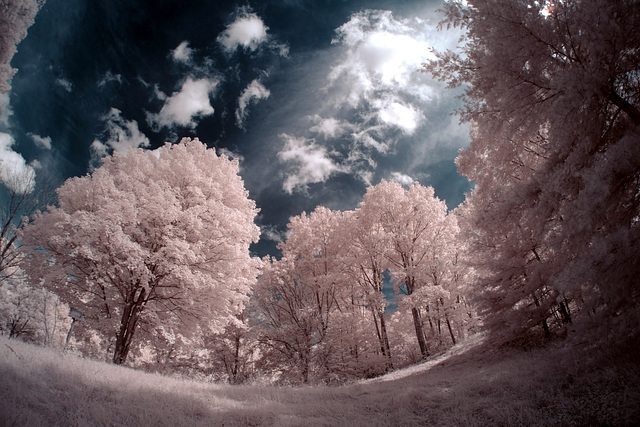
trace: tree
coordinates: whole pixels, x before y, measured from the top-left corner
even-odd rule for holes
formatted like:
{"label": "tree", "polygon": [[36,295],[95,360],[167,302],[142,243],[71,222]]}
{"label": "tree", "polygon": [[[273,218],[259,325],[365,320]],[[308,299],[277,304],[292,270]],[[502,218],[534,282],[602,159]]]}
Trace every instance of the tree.
{"label": "tree", "polygon": [[264,321],[262,326],[264,342],[277,349],[298,370],[303,384],[310,381],[313,369],[320,367],[326,370],[326,354],[322,354],[324,342],[328,332],[333,315],[341,303],[339,295],[344,276],[343,270],[339,264],[340,245],[344,242],[336,232],[342,220],[342,213],[319,207],[308,216],[304,213],[291,219],[288,225],[290,232],[287,241],[279,245],[283,253],[282,259],[268,261],[256,291],[255,298],[257,309]]}
{"label": "tree", "polygon": [[560,324],[572,321],[570,306],[578,309],[578,303],[607,315],[634,311],[639,297],[636,282],[640,268],[635,260],[640,257],[640,152],[637,148],[640,137],[640,4],[632,0],[571,0],[551,1],[471,0],[445,3],[445,25],[461,26],[467,30],[460,53],[444,52],[423,68],[453,87],[465,85],[465,106],[459,113],[471,126],[471,144],[457,158],[458,169],[477,185],[461,209],[461,225],[469,241],[471,260],[478,275],[479,300],[492,331],[512,335],[539,326],[549,335],[556,317]]}
{"label": "tree", "polygon": [[381,352],[386,360],[387,369],[393,369],[393,364],[385,316],[385,310],[388,304],[383,292],[384,274],[389,267],[387,256],[387,243],[383,227],[376,212],[370,209],[358,209],[345,214],[345,219],[343,235],[347,237],[350,242],[344,255],[345,259],[346,270],[352,279],[357,285],[366,305],[371,312]]}
{"label": "tree", "polygon": [[0,334],[6,334],[10,338],[16,338],[53,347],[62,347],[69,327],[70,320],[68,316],[69,308],[61,302],[58,296],[41,287],[28,283],[26,275],[22,270],[16,267],[14,272],[4,278],[0,284]]}
{"label": "tree", "polygon": [[402,289],[406,294],[405,302],[410,308],[416,335],[422,356],[427,357],[429,352],[425,338],[420,310],[428,300],[446,291],[442,287],[444,283],[443,273],[447,263],[447,244],[453,244],[455,238],[451,231],[451,225],[447,219],[447,208],[445,203],[436,198],[432,187],[425,187],[415,183],[406,191],[400,183],[383,181],[379,184],[368,189],[360,209],[361,214],[365,216],[374,216],[380,223],[384,232],[382,236],[387,248],[385,255],[389,263],[392,278],[396,292]]}
{"label": "tree", "polygon": [[258,273],[259,261],[249,255],[249,245],[259,238],[259,228],[253,223],[257,210],[238,175],[238,163],[216,154],[199,141],[186,138],[176,145],[167,144],[155,151],[129,150],[126,155],[116,153],[91,175],[69,179],[57,190],[59,205],[37,216],[33,224],[25,228],[22,239],[32,249],[30,255],[33,261],[30,274],[44,279],[44,285],[60,295],[69,304],[85,313],[88,324],[106,337],[114,337],[113,363],[120,364],[125,362],[136,334],[151,334],[158,330],[165,336],[202,334],[221,331],[228,321],[242,310]]}

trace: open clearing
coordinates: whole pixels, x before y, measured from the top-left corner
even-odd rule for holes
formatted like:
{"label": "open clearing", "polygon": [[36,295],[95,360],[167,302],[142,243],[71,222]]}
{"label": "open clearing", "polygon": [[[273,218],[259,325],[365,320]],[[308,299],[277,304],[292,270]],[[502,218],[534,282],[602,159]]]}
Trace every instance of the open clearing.
{"label": "open clearing", "polygon": [[632,425],[640,423],[640,372],[637,356],[629,351],[604,352],[591,349],[585,344],[571,344],[567,341],[551,343],[545,347],[526,350],[511,348],[493,349],[480,339],[472,339],[424,363],[375,379],[338,387],[279,387],[260,385],[230,386],[165,377],[99,362],[87,360],[0,337],[0,420],[2,425],[32,426],[77,425],[178,426],[245,425],[312,426],[346,425],[354,426],[465,425]]}

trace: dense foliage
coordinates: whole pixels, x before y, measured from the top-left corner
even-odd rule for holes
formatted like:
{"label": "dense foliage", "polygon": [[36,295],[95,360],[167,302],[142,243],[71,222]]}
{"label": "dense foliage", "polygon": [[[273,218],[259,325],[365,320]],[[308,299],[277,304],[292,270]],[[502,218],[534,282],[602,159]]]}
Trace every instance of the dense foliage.
{"label": "dense foliage", "polygon": [[465,86],[462,120],[471,123],[471,145],[457,157],[458,169],[477,185],[459,209],[468,259],[476,270],[473,280],[480,291],[478,300],[488,326],[496,334],[509,336],[540,326],[548,336],[554,326],[572,322],[576,311],[606,318],[635,312],[637,306],[640,247],[640,149],[640,4],[634,0],[554,1],[473,0],[445,3],[445,25],[461,26],[466,30],[461,53],[446,52],[437,54],[438,60],[425,64],[425,70],[454,86]]}
{"label": "dense foliage", "polygon": [[29,272],[35,280],[44,279],[44,285],[59,295],[72,306],[84,312],[91,327],[98,331],[100,338],[110,340],[114,363],[124,363],[135,335],[145,333],[147,339],[162,343],[188,340],[208,332],[218,332],[243,309],[258,272],[259,261],[249,256],[249,245],[258,239],[259,229],[253,222],[257,211],[238,175],[238,163],[219,156],[199,141],[184,139],[180,144],[163,146],[155,151],[131,150],[124,155],[116,154],[104,159],[104,164],[91,175],[70,179],[58,190],[58,206],[36,216],[35,221],[23,230],[22,243],[31,247]]}

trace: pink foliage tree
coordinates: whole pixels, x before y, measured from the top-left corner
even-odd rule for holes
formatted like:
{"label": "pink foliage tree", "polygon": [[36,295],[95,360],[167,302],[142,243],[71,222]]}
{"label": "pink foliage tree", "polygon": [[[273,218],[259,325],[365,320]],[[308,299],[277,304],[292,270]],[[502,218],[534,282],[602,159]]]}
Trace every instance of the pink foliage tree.
{"label": "pink foliage tree", "polygon": [[424,65],[424,69],[453,86],[465,87],[465,106],[460,112],[463,121],[471,123],[471,144],[457,158],[458,169],[477,185],[460,209],[461,224],[469,246],[469,258],[475,269],[481,307],[493,332],[511,335],[541,326],[548,336],[554,325],[572,322],[571,309],[608,314],[627,312],[637,305],[638,293],[636,283],[640,253],[640,151],[637,147],[640,138],[640,3],[628,0],[570,0],[554,1],[471,0],[445,3],[445,26],[460,26],[466,29],[461,53],[447,52],[437,53],[438,59]]}
{"label": "pink foliage tree", "polygon": [[129,150],[126,155],[116,154],[104,159],[104,164],[91,175],[67,180],[58,190],[59,205],[36,217],[35,222],[24,230],[22,241],[33,249],[31,274],[44,279],[44,285],[54,291],[73,307],[85,312],[89,324],[103,336],[113,338],[113,363],[125,363],[135,335],[142,334],[170,339],[179,335],[189,336],[221,331],[243,308],[257,276],[260,262],[249,255],[249,245],[259,238],[259,230],[254,221],[257,210],[238,174],[238,163],[216,153],[197,140],[184,139],[177,145],[167,144],[155,151]]}
{"label": "pink foliage tree", "polygon": [[383,229],[378,238],[383,239],[386,257],[396,292],[403,291],[406,295],[400,303],[407,306],[411,312],[416,336],[422,357],[427,357],[429,352],[423,328],[423,318],[429,308],[430,302],[435,301],[447,294],[448,274],[451,253],[449,247],[455,244],[456,236],[452,217],[448,217],[446,204],[435,197],[433,188],[414,184],[406,191],[398,182],[388,182],[383,180],[380,184],[369,188],[366,193],[360,209],[361,214],[365,216],[373,215]]}

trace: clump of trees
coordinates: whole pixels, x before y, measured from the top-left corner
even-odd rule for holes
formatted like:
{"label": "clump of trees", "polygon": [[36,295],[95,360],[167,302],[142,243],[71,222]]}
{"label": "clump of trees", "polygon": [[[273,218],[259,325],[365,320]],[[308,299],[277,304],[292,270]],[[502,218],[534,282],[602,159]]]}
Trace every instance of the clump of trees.
{"label": "clump of trees", "polygon": [[[289,225],[289,237],[280,247],[283,253],[281,260],[265,260],[265,269],[257,284],[253,300],[258,339],[272,355],[272,361],[278,359],[276,368],[299,376],[299,380],[304,383],[314,380],[330,381],[334,378],[358,378],[382,373],[411,359],[402,353],[417,351],[416,361],[429,356],[429,350],[454,344],[472,316],[468,316],[469,309],[464,307],[463,284],[459,280],[465,267],[458,261],[457,224],[455,215],[448,215],[446,205],[434,196],[433,188],[414,184],[407,190],[398,183],[384,181],[369,188],[360,207],[354,211],[340,212],[321,207],[310,213],[293,218]],[[389,301],[383,293],[384,278],[387,271],[397,294],[400,313],[411,318],[411,323],[400,323],[398,328],[389,327],[385,310]],[[400,333],[399,328],[414,337],[398,357],[394,357],[395,346],[390,345],[390,336]]]}
{"label": "clump of trees", "polygon": [[578,311],[603,320],[637,313],[640,248],[640,20],[640,3],[630,0],[569,0],[551,1],[472,0],[444,3],[445,25],[465,28],[461,52],[439,52],[436,60],[424,65],[424,69],[453,87],[465,87],[461,119],[471,124],[471,144],[457,157],[458,170],[477,185],[458,210],[463,239],[468,246],[464,256],[476,272],[471,279],[479,293],[477,299],[487,325],[495,336],[511,337],[540,327],[549,336],[556,327],[573,322]]}

